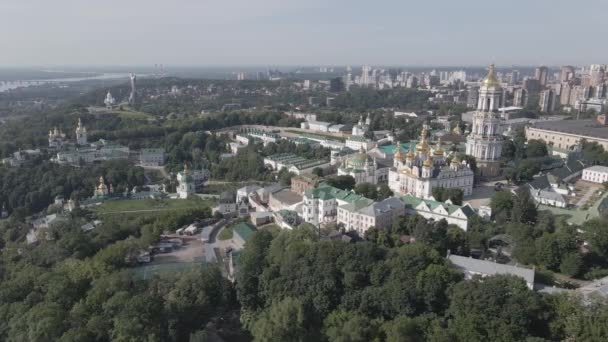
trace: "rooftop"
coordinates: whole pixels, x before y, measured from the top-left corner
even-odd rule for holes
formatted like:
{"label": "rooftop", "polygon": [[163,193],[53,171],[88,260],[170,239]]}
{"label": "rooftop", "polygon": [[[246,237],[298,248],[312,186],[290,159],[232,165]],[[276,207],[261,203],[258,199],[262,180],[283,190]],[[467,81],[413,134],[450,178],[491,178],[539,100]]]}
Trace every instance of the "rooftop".
{"label": "rooftop", "polygon": [[608,126],[602,126],[594,120],[560,120],[558,121],[549,121],[535,122],[531,127],[531,128],[551,131],[594,138],[608,140]]}
{"label": "rooftop", "polygon": [[325,200],[337,199],[349,203],[353,203],[360,200],[367,200],[370,205],[373,201],[364,197],[353,192],[343,190],[330,186],[325,185],[313,189],[309,189],[305,192],[305,196],[318,199]]}
{"label": "rooftop", "polygon": [[404,207],[404,203],[397,197],[392,197],[384,200],[380,202],[376,202],[362,209],[359,213],[370,216],[374,216],[379,215],[383,213],[389,212],[396,209]]}
{"label": "rooftop", "polygon": [[469,204],[465,204],[461,206],[452,204],[449,202],[442,202],[429,199],[424,199],[408,194],[400,198],[404,202],[406,207],[416,208],[419,205],[424,202],[432,211],[439,206],[442,206],[450,215],[459,209],[462,209],[463,213],[468,217],[470,217],[475,214],[474,210]]}
{"label": "rooftop", "polygon": [[[379,146],[378,148],[382,153],[387,154],[394,154],[396,149],[397,144],[393,144],[391,145],[387,145]],[[412,143],[402,143],[400,144],[402,151],[403,152],[408,152]]]}
{"label": "rooftop", "polygon": [[302,196],[297,193],[292,191],[288,189],[283,189],[285,190],[278,191],[272,194],[271,196],[275,199],[283,204],[290,205],[292,205],[298,203],[302,201]]}
{"label": "rooftop", "polygon": [[511,265],[501,264],[490,261],[475,259],[470,257],[466,257],[455,255],[449,255],[448,260],[457,268],[466,271],[487,275],[512,275],[522,277],[529,285],[534,283],[535,270]]}
{"label": "rooftop", "polygon": [[595,165],[587,168],[585,170],[589,171],[600,172],[608,173],[608,167],[606,166]]}

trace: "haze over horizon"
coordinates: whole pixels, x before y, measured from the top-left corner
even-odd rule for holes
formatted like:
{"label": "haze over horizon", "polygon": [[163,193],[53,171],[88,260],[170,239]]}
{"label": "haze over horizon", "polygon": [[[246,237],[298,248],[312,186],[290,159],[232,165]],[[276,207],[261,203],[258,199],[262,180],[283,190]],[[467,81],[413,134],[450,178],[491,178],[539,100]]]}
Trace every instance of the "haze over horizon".
{"label": "haze over horizon", "polygon": [[480,0],[419,2],[390,0],[372,4],[363,1],[281,0],[250,1],[244,0],[210,1],[178,0],[169,2],[153,0],[111,0],[95,3],[72,0],[25,0],[0,3],[0,42],[5,49],[0,56],[0,66],[65,65],[145,65],[164,64],[176,66],[348,65],[479,66],[494,63],[501,65],[547,65],[605,63],[608,55],[608,44],[597,44],[608,34],[608,27],[604,23],[608,2],[600,0],[583,0],[576,3],[562,0],[516,0],[500,3]]}

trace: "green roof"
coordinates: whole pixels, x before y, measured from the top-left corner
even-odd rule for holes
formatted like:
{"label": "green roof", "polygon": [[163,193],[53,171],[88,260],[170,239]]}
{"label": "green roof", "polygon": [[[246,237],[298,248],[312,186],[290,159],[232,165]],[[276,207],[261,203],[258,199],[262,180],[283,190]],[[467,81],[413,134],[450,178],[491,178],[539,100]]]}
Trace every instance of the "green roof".
{"label": "green roof", "polygon": [[254,227],[246,223],[242,222],[233,227],[233,231],[234,233],[239,235],[245,242],[249,240],[254,233],[255,231]]}
{"label": "green roof", "polygon": [[[394,154],[396,149],[396,144],[391,144],[393,145],[387,145],[379,146],[378,148],[382,153],[387,154]],[[402,152],[408,152],[412,143],[401,143]]]}
{"label": "green roof", "polygon": [[322,186],[312,189],[308,189],[305,193],[306,196],[318,199],[325,200],[338,199],[349,203],[353,203],[362,200],[367,201],[371,204],[373,201],[364,197],[353,192],[343,190],[330,186]]}
{"label": "green roof", "polygon": [[413,209],[419,205],[424,202],[432,211],[439,206],[442,206],[450,215],[459,209],[461,209],[466,216],[469,217],[475,214],[474,210],[468,205],[461,206],[442,202],[433,200],[419,198],[414,196],[410,194],[407,194],[400,199],[405,203],[406,208],[409,207]]}

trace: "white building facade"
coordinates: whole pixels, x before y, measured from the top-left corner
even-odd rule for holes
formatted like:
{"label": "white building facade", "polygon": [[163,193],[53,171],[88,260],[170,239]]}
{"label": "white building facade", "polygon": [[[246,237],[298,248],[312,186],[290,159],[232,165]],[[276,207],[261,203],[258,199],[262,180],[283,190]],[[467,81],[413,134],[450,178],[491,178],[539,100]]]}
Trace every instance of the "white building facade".
{"label": "white building facade", "polygon": [[338,207],[345,204],[354,203],[358,203],[358,205],[371,205],[373,201],[362,196],[358,195],[353,192],[341,190],[330,186],[323,186],[305,191],[303,199],[302,216],[305,222],[315,225],[322,225],[336,222],[338,214]]}
{"label": "white building facade", "polygon": [[371,226],[379,229],[386,229],[391,227],[395,221],[397,217],[405,215],[405,207],[403,202],[399,198],[393,197],[367,205],[364,201],[347,204],[342,205],[338,207],[338,212],[337,223],[347,231],[355,231],[362,237]]}
{"label": "white building facade", "polygon": [[582,173],[582,180],[595,183],[603,183],[608,182],[608,167],[596,165],[588,168],[584,169]]}
{"label": "white building facade", "polygon": [[465,231],[467,231],[469,219],[476,214],[474,208],[467,204],[460,206],[452,204],[451,201],[442,202],[431,200],[427,200],[410,195],[406,195],[400,199],[405,204],[405,213],[413,215],[417,214],[427,219],[431,219],[438,221],[445,219],[448,224],[455,225]]}

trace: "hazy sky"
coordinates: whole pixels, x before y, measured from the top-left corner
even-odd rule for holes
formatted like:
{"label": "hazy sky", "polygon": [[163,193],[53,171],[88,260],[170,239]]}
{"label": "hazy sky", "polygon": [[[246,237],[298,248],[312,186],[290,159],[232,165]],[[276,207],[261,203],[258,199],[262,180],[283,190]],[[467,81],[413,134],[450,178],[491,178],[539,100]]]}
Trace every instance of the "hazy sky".
{"label": "hazy sky", "polygon": [[0,0],[0,66],[39,65],[151,65],[155,64],[204,66],[237,65],[361,65],[485,65],[492,62],[502,65],[571,64],[608,63],[608,0],[365,0]]}

